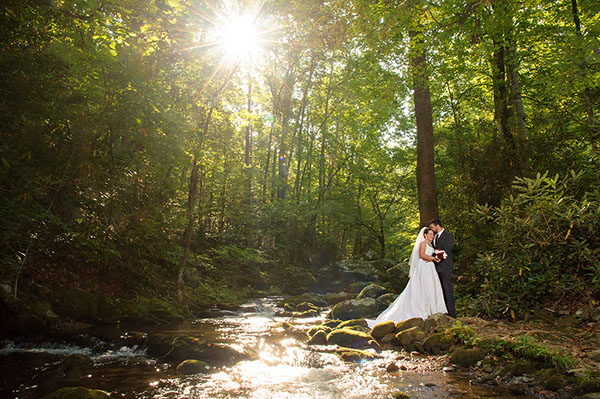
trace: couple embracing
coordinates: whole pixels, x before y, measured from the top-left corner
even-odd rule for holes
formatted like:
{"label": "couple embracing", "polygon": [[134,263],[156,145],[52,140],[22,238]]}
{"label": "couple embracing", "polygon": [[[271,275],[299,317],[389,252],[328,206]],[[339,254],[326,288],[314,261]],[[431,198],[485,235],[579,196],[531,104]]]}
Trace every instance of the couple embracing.
{"label": "couple embracing", "polygon": [[451,276],[453,264],[452,251],[454,240],[452,233],[444,229],[439,219],[434,219],[429,222],[429,227],[422,228],[418,235],[413,248],[409,262],[410,267],[408,283],[404,290],[389,307],[374,320],[366,319],[370,328],[379,323],[388,320],[396,322],[416,317],[425,319],[435,313],[441,313],[456,317]]}

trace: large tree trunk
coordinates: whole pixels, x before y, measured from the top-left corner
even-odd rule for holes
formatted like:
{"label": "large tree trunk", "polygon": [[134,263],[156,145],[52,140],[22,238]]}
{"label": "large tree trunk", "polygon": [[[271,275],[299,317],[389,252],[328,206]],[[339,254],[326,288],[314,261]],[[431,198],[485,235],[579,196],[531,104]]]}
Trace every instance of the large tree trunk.
{"label": "large tree trunk", "polygon": [[417,187],[420,218],[420,225],[425,226],[433,218],[438,218],[438,209],[435,182],[434,157],[434,142],[432,112],[426,67],[426,51],[421,32],[411,31],[410,35],[412,56],[411,61],[413,80],[413,93],[417,133]]}

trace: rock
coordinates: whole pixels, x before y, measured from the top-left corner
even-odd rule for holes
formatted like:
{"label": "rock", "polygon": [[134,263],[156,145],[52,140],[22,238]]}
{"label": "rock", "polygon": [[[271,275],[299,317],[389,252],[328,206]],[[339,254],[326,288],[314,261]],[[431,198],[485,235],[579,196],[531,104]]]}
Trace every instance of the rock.
{"label": "rock", "polygon": [[548,389],[552,391],[558,391],[564,387],[565,386],[565,382],[563,378],[563,377],[558,374],[554,374],[544,381],[544,386]]}
{"label": "rock", "polygon": [[395,323],[392,321],[385,321],[380,323],[379,323],[372,328],[371,332],[371,336],[377,340],[380,340],[387,335],[395,331]]}
{"label": "rock", "polygon": [[60,363],[59,368],[65,375],[67,378],[74,379],[80,378],[86,371],[86,370],[93,366],[94,362],[91,358],[85,355],[81,354],[73,354],[68,356]]}
{"label": "rock", "polygon": [[374,349],[377,353],[381,352],[382,348],[376,340],[370,340],[368,343],[369,348]]}
{"label": "rock", "polygon": [[386,367],[386,371],[388,372],[392,372],[399,371],[400,369],[400,367],[394,362],[390,362]]}
{"label": "rock", "polygon": [[510,384],[509,383],[508,388],[509,392],[513,395],[517,395],[518,396],[523,395],[526,393],[525,388],[522,384],[514,383]]}
{"label": "rock", "polygon": [[326,334],[325,335],[329,334],[332,330],[330,327],[324,325],[320,325],[318,326],[314,326],[309,329],[307,333],[307,335],[309,339],[313,337],[318,331],[322,331]]}
{"label": "rock", "polygon": [[363,288],[372,283],[364,282],[355,282],[350,284],[347,288],[348,293],[353,294],[353,298],[354,298],[361,292]]}
{"label": "rock", "polygon": [[211,365],[203,361],[193,359],[189,359],[182,362],[178,365],[176,369],[179,373],[188,375],[191,374],[207,373],[211,371],[212,367]]}
{"label": "rock", "polygon": [[382,311],[388,308],[390,304],[394,302],[398,295],[390,293],[386,293],[386,294],[381,295],[376,298],[378,306],[379,306],[379,311]]}
{"label": "rock", "polygon": [[377,315],[378,307],[376,300],[372,298],[363,298],[358,300],[349,300],[338,303],[332,309],[330,314],[331,318],[345,320],[354,319],[362,317],[371,317]]}
{"label": "rock", "polygon": [[368,324],[364,318],[359,318],[361,319],[353,319],[344,321],[340,323],[337,327],[338,328],[348,328],[354,326],[363,327],[368,328]]}
{"label": "rock", "polygon": [[579,396],[578,399],[600,399],[600,393],[589,393],[582,396]]}
{"label": "rock", "polygon": [[323,345],[327,343],[327,335],[328,335],[325,330],[318,330],[316,333],[311,336],[307,343],[310,345]]}
{"label": "rock", "polygon": [[396,338],[396,334],[395,332],[391,332],[379,340],[380,344],[386,346],[392,345],[394,346],[398,345],[398,342]]}
{"label": "rock", "polygon": [[216,367],[227,366],[232,365],[240,361],[249,359],[249,355],[244,352],[241,352],[229,345],[223,344],[208,344],[206,348],[202,350],[196,360],[202,360],[207,362]]}
{"label": "rock", "polygon": [[425,339],[424,343],[424,347],[427,352],[436,355],[449,350],[452,346],[456,344],[458,340],[455,335],[445,333],[441,332],[432,335]]}
{"label": "rock", "polygon": [[588,378],[582,378],[577,385],[577,387],[581,392],[588,393],[600,392],[600,379]]}
{"label": "rock", "polygon": [[455,370],[455,368],[451,366],[445,366],[447,367],[443,367],[443,371],[446,372],[454,372]]}
{"label": "rock", "polygon": [[578,368],[576,369],[571,369],[567,371],[567,374],[572,376],[580,378],[584,378],[587,376],[585,368]]}
{"label": "rock", "polygon": [[407,348],[413,348],[415,343],[421,341],[425,338],[425,333],[419,327],[415,326],[408,329],[402,331],[396,334],[396,339],[401,346]]}
{"label": "rock", "polygon": [[313,309],[309,309],[309,310],[302,312],[297,312],[293,313],[293,317],[298,318],[304,318],[317,317],[319,316],[319,312],[318,311]]}
{"label": "rock", "polygon": [[327,343],[331,345],[337,345],[349,348],[365,348],[369,346],[369,342],[372,338],[369,334],[349,329],[338,329],[333,331],[327,335]]}
{"label": "rock", "polygon": [[445,314],[437,313],[427,318],[424,322],[424,330],[430,331],[434,331],[441,328],[454,323],[455,319]]}
{"label": "rock", "polygon": [[310,310],[314,310],[318,312],[319,310],[319,308],[315,305],[309,302],[302,302],[296,306],[296,311],[299,312],[304,312]]}
{"label": "rock", "polygon": [[348,259],[339,261],[336,265],[336,268],[341,272],[348,276],[349,279],[371,282],[377,279],[378,272],[372,262],[363,260],[353,260]]}
{"label": "rock", "polygon": [[341,292],[337,293],[331,293],[324,295],[324,298],[326,302],[325,304],[326,306],[330,306],[343,301],[346,300],[351,299],[355,296],[354,295],[346,292]]}
{"label": "rock", "polygon": [[587,357],[597,362],[600,362],[600,349],[595,349],[597,350],[593,350],[587,353]]}
{"label": "rock", "polygon": [[336,353],[343,361],[350,362],[360,362],[373,359],[376,357],[372,353],[362,350],[351,349],[344,347],[342,348],[337,348]]}
{"label": "rock", "polygon": [[80,387],[65,387],[67,388],[62,388],[48,395],[43,397],[43,399],[103,399],[110,398],[109,394],[104,391],[91,389]]}
{"label": "rock", "polygon": [[450,362],[464,367],[471,367],[481,360],[485,357],[485,353],[478,348],[467,349],[463,348],[458,348],[451,354],[449,358]]}
{"label": "rock", "polygon": [[363,259],[367,261],[373,261],[377,259],[377,253],[373,250],[369,250],[364,254]]}
{"label": "rock", "polygon": [[398,333],[399,332],[409,329],[413,327],[418,327],[419,329],[423,329],[424,325],[424,320],[421,318],[412,318],[396,323],[395,325],[395,329]]}
{"label": "rock", "polygon": [[248,358],[247,354],[239,351],[228,345],[207,343],[203,340],[185,335],[168,335],[158,334],[150,337],[148,344],[148,354],[163,359],[180,362],[189,359],[202,360],[218,367],[225,365],[230,365]]}
{"label": "rock", "polygon": [[335,319],[333,320],[329,320],[322,323],[322,326],[325,326],[330,328],[333,329],[337,328],[342,321],[343,320]]}
{"label": "rock", "polygon": [[386,270],[386,274],[389,284],[394,292],[402,292],[406,286],[408,282],[409,278],[409,272],[410,268],[408,264],[404,263],[399,263],[391,267]]}
{"label": "rock", "polygon": [[392,393],[392,398],[395,399],[407,399],[411,397],[409,394],[402,392],[396,392]]}
{"label": "rock", "polygon": [[536,366],[529,361],[525,360],[519,360],[512,364],[510,368],[510,374],[513,376],[521,376],[527,374],[533,374],[537,370]]}
{"label": "rock", "polygon": [[376,298],[387,292],[386,288],[383,287],[374,283],[368,285],[362,289],[360,293],[357,295],[356,299],[367,298]]}

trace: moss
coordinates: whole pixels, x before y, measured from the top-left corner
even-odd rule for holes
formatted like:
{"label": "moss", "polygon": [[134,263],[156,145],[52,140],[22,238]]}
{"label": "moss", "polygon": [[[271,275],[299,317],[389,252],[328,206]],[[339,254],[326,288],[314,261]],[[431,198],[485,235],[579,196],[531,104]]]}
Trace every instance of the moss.
{"label": "moss", "polygon": [[424,320],[421,318],[412,318],[396,323],[395,326],[395,330],[398,332],[404,331],[414,327],[418,327],[419,329],[423,329],[424,325]]}
{"label": "moss", "polygon": [[364,318],[359,318],[361,319],[353,319],[344,321],[339,324],[338,324],[337,328],[339,329],[344,328],[348,328],[349,326],[353,326],[368,327],[368,325]]}
{"label": "moss", "polygon": [[110,398],[109,394],[104,391],[91,389],[80,387],[67,387],[58,390],[44,397],[43,399],[103,399]]}
{"label": "moss", "polygon": [[318,331],[323,331],[326,335],[330,333],[333,330],[329,327],[324,325],[320,325],[318,326],[314,326],[309,329],[307,333],[308,338],[312,338]]}
{"label": "moss", "polygon": [[333,345],[337,345],[349,348],[356,348],[367,347],[369,342],[372,338],[371,336],[365,333],[358,331],[351,330],[351,329],[344,328],[342,329],[338,329],[333,331],[327,335],[327,343]]}
{"label": "moss", "polygon": [[371,335],[376,339],[379,340],[381,339],[390,333],[394,332],[395,328],[395,323],[392,321],[386,321],[378,324],[373,327],[371,331]]}
{"label": "moss", "polygon": [[478,348],[473,348],[469,349],[465,348],[457,348],[450,356],[449,360],[453,363],[465,367],[471,367],[481,360],[485,357],[485,353]]}
{"label": "moss", "polygon": [[440,332],[432,335],[425,339],[424,343],[424,347],[426,351],[434,355],[444,352],[448,350],[454,345],[458,342],[458,338],[454,334],[446,332]]}
{"label": "moss", "polygon": [[343,361],[348,362],[359,362],[374,359],[375,356],[371,353],[363,350],[359,350],[346,348],[336,348],[336,353]]}
{"label": "moss", "polygon": [[392,398],[395,399],[407,399],[411,397],[409,394],[402,392],[396,392],[392,393]]}
{"label": "moss", "polygon": [[314,334],[312,335],[307,343],[310,345],[323,345],[327,343],[327,333],[323,330],[319,330]]}
{"label": "moss", "polygon": [[178,373],[185,374],[192,374],[207,373],[211,371],[212,367],[211,365],[203,361],[193,359],[189,359],[182,362],[178,365],[176,369]]}

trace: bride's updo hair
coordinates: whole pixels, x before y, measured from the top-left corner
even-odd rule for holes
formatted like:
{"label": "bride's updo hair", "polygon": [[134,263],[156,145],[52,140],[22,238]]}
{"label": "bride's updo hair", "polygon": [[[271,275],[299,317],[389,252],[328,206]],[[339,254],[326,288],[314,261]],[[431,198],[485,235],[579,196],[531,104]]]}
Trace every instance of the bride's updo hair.
{"label": "bride's updo hair", "polygon": [[426,236],[428,236],[426,235],[430,232],[428,231],[433,231],[428,227],[427,226],[424,230],[423,235]]}

